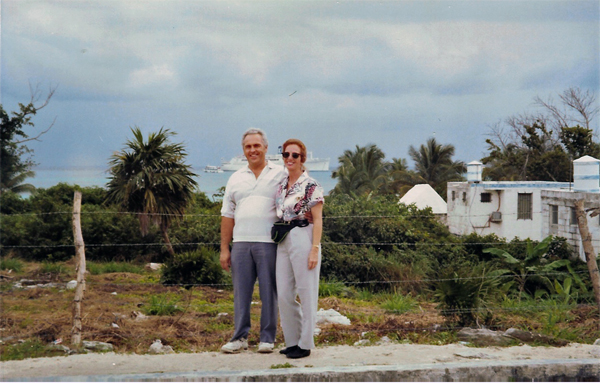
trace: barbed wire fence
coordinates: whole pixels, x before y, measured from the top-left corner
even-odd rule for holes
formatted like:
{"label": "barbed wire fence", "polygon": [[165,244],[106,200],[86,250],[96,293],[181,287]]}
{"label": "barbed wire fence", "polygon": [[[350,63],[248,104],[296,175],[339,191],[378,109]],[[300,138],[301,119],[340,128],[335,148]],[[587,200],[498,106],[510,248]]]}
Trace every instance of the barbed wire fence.
{"label": "barbed wire fence", "polygon": [[[432,284],[447,281],[455,281],[497,279],[514,279],[513,275],[490,276],[486,275],[478,277],[430,278],[418,279],[384,280],[354,281],[340,281],[346,286],[360,288],[376,285],[386,284],[392,286],[400,286],[413,283]],[[432,247],[461,246],[470,246],[479,245],[491,247],[510,244],[507,242],[462,242],[458,241],[454,243],[409,242],[323,242],[322,246],[326,247],[331,245],[372,247],[385,246],[393,246],[417,248],[421,246]],[[538,305],[533,303],[516,307],[507,307],[499,306],[445,309],[445,314],[470,314],[474,315],[488,313],[495,314],[511,312],[520,312],[527,313],[557,308],[550,305]],[[401,325],[391,326],[385,323],[379,326],[374,326],[374,331],[381,332],[389,332],[454,331],[463,327],[444,322],[433,326],[418,326],[411,322]],[[340,215],[338,216],[324,216],[324,220],[341,219],[390,219],[399,218],[403,219],[434,218],[430,215]],[[226,283],[214,284],[159,284],[166,289],[170,287],[181,288],[181,294],[185,294],[185,289],[196,288],[228,289],[232,286]],[[91,281],[86,284],[89,288],[101,287],[111,287],[117,289],[124,287],[144,287],[150,285],[158,285],[158,283],[134,283],[120,282],[100,283]],[[85,248],[106,247],[121,247],[164,246],[164,243],[93,243],[85,244]],[[17,245],[1,246],[3,252],[10,249],[38,248],[36,249],[73,248],[74,244],[57,244]],[[566,277],[574,274],[585,275],[587,271],[576,271],[571,273],[563,272],[539,273],[530,273],[527,277]],[[2,214],[2,216],[59,215],[72,215],[74,212],[48,212],[46,213],[30,213]],[[368,309],[361,307],[359,311],[343,313],[351,317],[381,313],[381,310]],[[120,214],[135,215],[140,214],[133,212],[109,211],[95,211],[87,212],[83,210],[80,214],[95,215]],[[186,242],[184,243],[173,243],[173,247],[184,246],[219,246],[221,243],[207,242]],[[219,214],[184,214],[183,219],[202,218],[220,218]],[[419,312],[425,315],[439,315],[440,308],[427,309],[419,308]],[[210,305],[196,305],[193,310],[204,310],[213,311]],[[365,330],[350,327],[343,330],[350,333],[359,333]],[[595,304],[581,304],[577,307],[584,309],[595,309]],[[106,332],[92,332],[86,334],[93,336],[106,334]],[[323,281],[322,285],[332,285],[340,282],[333,282]],[[491,329],[496,328],[501,329],[501,325],[487,325]],[[510,242],[512,244],[526,244],[527,240],[520,242]],[[394,314],[393,309],[389,314]],[[22,336],[27,336],[26,331]]]}

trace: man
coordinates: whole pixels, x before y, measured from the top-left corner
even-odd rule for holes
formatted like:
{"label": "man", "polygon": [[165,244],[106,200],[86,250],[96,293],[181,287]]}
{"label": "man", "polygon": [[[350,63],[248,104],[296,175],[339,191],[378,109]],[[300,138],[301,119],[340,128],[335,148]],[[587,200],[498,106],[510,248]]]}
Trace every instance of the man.
{"label": "man", "polygon": [[[272,353],[274,346],[278,316],[275,269],[277,245],[271,240],[270,231],[273,224],[277,219],[275,208],[275,196],[278,183],[282,180],[285,174],[283,168],[266,161],[268,142],[265,134],[261,129],[251,128],[243,134],[242,143],[244,154],[248,161],[248,165],[232,174],[226,186],[221,213],[221,245],[220,264],[228,272],[231,268],[234,291],[234,334],[229,342],[220,349],[225,353],[235,353],[248,348],[247,338],[251,326],[250,315],[251,302],[255,281],[258,276],[260,297],[262,304],[260,334],[259,353]],[[232,248],[228,247],[233,239]]]}

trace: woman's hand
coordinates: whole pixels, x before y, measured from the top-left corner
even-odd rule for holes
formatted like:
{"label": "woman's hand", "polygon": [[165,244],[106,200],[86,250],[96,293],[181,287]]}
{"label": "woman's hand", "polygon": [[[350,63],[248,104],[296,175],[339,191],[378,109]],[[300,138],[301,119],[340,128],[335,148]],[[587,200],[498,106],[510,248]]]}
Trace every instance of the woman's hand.
{"label": "woman's hand", "polygon": [[310,270],[314,269],[317,265],[318,264],[319,248],[313,246],[309,254],[308,263],[308,269]]}

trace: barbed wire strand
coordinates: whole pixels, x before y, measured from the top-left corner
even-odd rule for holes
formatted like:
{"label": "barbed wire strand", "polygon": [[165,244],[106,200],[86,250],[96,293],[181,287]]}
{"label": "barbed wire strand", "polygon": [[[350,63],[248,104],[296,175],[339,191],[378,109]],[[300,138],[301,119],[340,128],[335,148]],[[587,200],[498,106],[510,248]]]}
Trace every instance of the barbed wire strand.
{"label": "barbed wire strand", "polygon": [[[57,215],[71,215],[75,214],[88,215],[136,215],[159,216],[170,216],[187,218],[190,217],[207,217],[220,218],[221,214],[181,214],[159,213],[147,213],[123,211],[82,211],[78,214],[71,211],[60,211],[58,212],[46,212],[24,213],[1,213],[0,216],[34,216]],[[363,219],[392,218],[412,219],[415,218],[435,218],[435,214],[428,215],[418,214],[411,214],[403,215],[399,214],[397,215],[338,215],[332,216],[324,215],[322,219],[354,219],[358,218]],[[480,214],[452,214],[447,216],[453,218],[466,218],[489,217],[491,213],[482,213]],[[517,216],[519,212],[508,212],[502,211],[503,216]],[[545,213],[542,211],[535,211],[531,213],[535,215]]]}

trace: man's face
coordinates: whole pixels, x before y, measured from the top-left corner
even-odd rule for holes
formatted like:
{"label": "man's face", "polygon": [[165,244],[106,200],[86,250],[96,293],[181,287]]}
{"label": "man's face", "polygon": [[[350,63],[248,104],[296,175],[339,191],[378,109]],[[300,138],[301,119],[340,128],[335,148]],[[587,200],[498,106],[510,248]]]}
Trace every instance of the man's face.
{"label": "man's face", "polygon": [[243,148],[244,154],[248,160],[249,166],[259,166],[265,163],[265,159],[267,148],[264,144],[261,134],[249,134],[244,138],[243,143]]}

